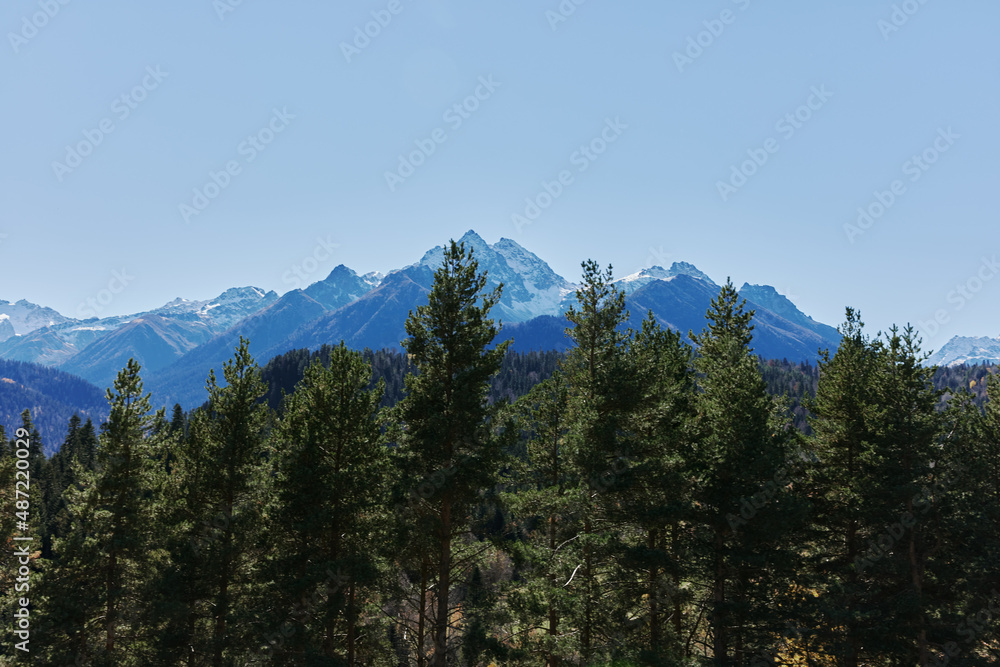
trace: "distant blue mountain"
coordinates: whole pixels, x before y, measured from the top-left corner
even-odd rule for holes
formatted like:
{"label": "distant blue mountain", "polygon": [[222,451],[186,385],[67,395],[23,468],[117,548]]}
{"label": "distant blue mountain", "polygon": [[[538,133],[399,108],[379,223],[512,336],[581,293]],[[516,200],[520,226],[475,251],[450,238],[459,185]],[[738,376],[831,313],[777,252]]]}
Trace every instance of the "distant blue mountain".
{"label": "distant blue mountain", "polygon": [[[188,408],[205,401],[204,382],[211,368],[221,381],[221,364],[231,356],[241,335],[251,341],[251,351],[261,363],[288,350],[346,342],[351,348],[401,348],[408,314],[426,301],[445,249],[441,245],[426,251],[418,262],[387,274],[360,275],[340,264],[323,280],[281,296],[255,288],[233,288],[211,301],[197,302],[178,299],[154,311],[127,317],[74,320],[34,304],[0,302],[0,357],[61,367],[105,387],[131,356],[139,360],[157,404],[179,403]],[[491,315],[503,325],[499,340],[511,340],[513,350],[565,350],[569,344],[564,313],[575,301],[576,286],[554,272],[544,261],[509,238],[489,244],[471,229],[459,240],[472,249],[490,289],[503,284],[502,297]],[[633,326],[638,326],[650,310],[658,322],[686,334],[704,328],[706,311],[720,287],[691,263],[675,262],[668,268],[652,266],[614,281],[625,294]],[[835,349],[840,340],[836,330],[803,314],[791,301],[769,286],[745,284],[739,292],[756,312],[754,346],[759,357],[795,360],[815,360],[820,349]]]}

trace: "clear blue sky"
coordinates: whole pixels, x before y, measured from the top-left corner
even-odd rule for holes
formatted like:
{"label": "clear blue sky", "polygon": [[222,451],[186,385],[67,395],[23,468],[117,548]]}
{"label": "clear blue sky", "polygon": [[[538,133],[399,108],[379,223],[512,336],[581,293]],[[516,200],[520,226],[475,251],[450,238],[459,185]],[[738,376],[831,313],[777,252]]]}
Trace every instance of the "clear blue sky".
{"label": "clear blue sky", "polygon": [[[773,284],[816,319],[837,325],[847,304],[859,307],[872,330],[899,323],[947,319],[926,347],[938,348],[953,334],[1000,335],[1000,268],[988,262],[1000,249],[997,215],[1000,79],[1000,5],[992,0],[897,2],[883,1],[717,0],[702,2],[564,0],[573,13],[557,22],[560,0],[372,0],[363,2],[188,0],[166,3],[7,0],[0,9],[0,78],[3,88],[0,176],[0,299],[40,302],[72,316],[124,267],[130,280],[102,315],[151,309],[175,297],[207,298],[238,284],[287,291],[291,267],[305,263],[315,281],[341,262],[361,272],[393,269],[417,260],[424,250],[474,228],[490,242],[510,236],[574,281],[582,259],[593,258],[625,275],[653,262],[690,261],[717,280]],[[530,224],[518,226],[511,220],[565,171],[562,192]],[[206,204],[194,196],[231,162],[235,173],[198,214],[183,216],[180,205]],[[876,204],[876,190],[893,204],[850,241],[844,224],[857,224],[858,208]],[[385,178],[421,141],[435,149],[402,183]],[[765,163],[724,199],[718,184],[754,154]],[[102,126],[113,129],[77,164],[66,149],[96,137]],[[367,27],[375,36],[344,55],[374,13],[388,25]],[[937,161],[921,167],[907,161],[925,151]],[[591,142],[601,155],[577,153]]]}

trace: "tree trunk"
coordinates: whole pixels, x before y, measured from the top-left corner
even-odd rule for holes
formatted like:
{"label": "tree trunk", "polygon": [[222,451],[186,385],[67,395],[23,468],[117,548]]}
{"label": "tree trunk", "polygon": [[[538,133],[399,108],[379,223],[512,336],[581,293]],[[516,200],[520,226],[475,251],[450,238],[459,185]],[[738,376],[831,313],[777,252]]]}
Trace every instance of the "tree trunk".
{"label": "tree trunk", "polygon": [[117,566],[117,551],[113,548],[110,552],[106,576],[106,592],[107,598],[105,623],[106,635],[106,643],[105,650],[110,655],[114,651],[116,636],[116,610],[115,599],[116,595],[115,588],[115,582]]}
{"label": "tree trunk", "polygon": [[417,643],[417,657],[418,667],[425,667],[426,659],[424,647],[425,637],[426,606],[428,585],[427,582],[427,570],[428,566],[426,554],[423,556],[421,567],[421,581],[420,600],[418,618]]}
{"label": "tree trunk", "polygon": [[189,609],[187,619],[187,633],[188,645],[187,656],[188,654],[187,663],[188,667],[195,667],[196,663],[196,652],[194,648],[196,623],[196,618],[194,602],[189,601]]}
{"label": "tree trunk", "polygon": [[[336,659],[336,633],[337,617],[335,613],[331,613],[336,609],[340,599],[345,596],[342,587],[339,583],[336,590],[330,594],[327,600],[328,616],[325,631],[325,636],[323,644],[323,649],[327,657]],[[328,547],[327,558],[332,562],[337,562],[340,557],[340,541],[341,529],[336,521],[330,528],[328,536]],[[351,620],[348,609],[348,627],[350,633],[351,629],[350,625]],[[350,585],[353,592],[353,580]]]}
{"label": "tree trunk", "polygon": [[441,538],[438,569],[438,599],[435,635],[435,650],[432,662],[432,667],[446,667],[448,626],[449,622],[449,603],[451,560],[451,498],[446,494],[442,501],[441,516]]}
{"label": "tree trunk", "polygon": [[[555,604],[553,593],[557,584],[556,572],[552,569],[549,576],[550,593],[548,615],[548,633],[550,641],[554,643],[558,633],[559,616]],[[553,466],[552,471],[552,485],[558,487],[558,496],[562,497],[562,486],[560,482],[559,436],[557,430],[553,432],[551,453]],[[549,516],[549,536],[550,562],[554,562],[557,545],[557,520],[555,514]],[[561,660],[554,650],[549,651],[547,663],[549,667],[559,667]]]}
{"label": "tree trunk", "polygon": [[[557,582],[555,572],[550,570],[549,579],[550,591],[549,595],[548,612],[548,633],[550,640],[553,644],[558,633],[558,626],[559,618],[552,592],[555,588]],[[556,517],[553,515],[549,517],[549,543],[550,555],[554,557],[556,546]],[[550,667],[559,667],[560,659],[553,650],[548,651],[547,665]]]}
{"label": "tree trunk", "polygon": [[[849,612],[847,626],[847,651],[845,667],[858,667],[859,662],[860,644],[858,633],[853,613],[856,605],[854,593],[857,581],[857,571],[852,567],[847,578],[850,591],[846,602],[846,606]],[[848,563],[853,563],[858,554],[857,545],[857,527],[856,522],[852,521],[848,529],[847,541],[848,545]]]}
{"label": "tree trunk", "polygon": [[[858,571],[852,566],[847,577],[850,590],[846,604],[848,610],[847,633],[847,653],[845,667],[859,667],[860,642],[853,612],[856,606],[855,595],[857,589]],[[848,557],[847,562],[853,564],[858,554],[857,537],[857,521],[852,520],[848,525],[847,542]],[[855,480],[857,472],[854,463],[854,443],[852,439],[849,443],[848,456],[848,480]],[[848,489],[853,491],[853,483],[849,483]]]}
{"label": "tree trunk", "polygon": [[[681,603],[679,598],[680,586],[680,575],[675,566],[673,577],[673,604],[674,628],[676,636],[676,642],[680,642],[683,636],[682,613]],[[673,553],[676,555],[678,547],[677,546],[679,540],[678,533],[678,525],[675,523],[672,527],[672,543]]]}
{"label": "tree trunk", "polygon": [[[222,542],[222,559],[220,573],[220,581],[219,592],[216,599],[216,620],[213,633],[213,667],[223,667],[223,658],[229,603],[229,595],[232,543],[232,534],[231,523],[227,523]],[[226,508],[227,516],[231,517],[233,512],[233,502],[228,502]]]}
{"label": "tree trunk", "polygon": [[348,625],[347,636],[347,661],[348,667],[353,667],[355,663],[355,644],[356,622],[354,610],[355,592],[355,585],[353,580],[349,586],[347,612],[347,621]]}
{"label": "tree trunk", "polygon": [[725,576],[723,552],[724,539],[721,528],[717,526],[715,540],[715,573],[713,589],[713,599],[714,607],[713,612],[714,658],[717,666],[724,667],[728,666],[728,641],[726,631],[726,620],[724,616],[723,607],[725,603]]}
{"label": "tree trunk", "polygon": [[593,612],[592,585],[592,558],[590,542],[591,526],[589,517],[585,520],[584,533],[585,538],[584,549],[584,610],[584,623],[581,633],[581,645],[584,664],[589,664],[592,648],[592,620]]}
{"label": "tree trunk", "polygon": [[[929,663],[929,657],[922,596],[922,589],[923,573],[916,552],[916,539],[917,527],[910,528],[908,551],[912,582],[913,587],[917,597],[919,606],[918,613],[917,644],[920,667],[926,667]],[[907,502],[907,509],[912,517],[913,508],[912,498]]]}
{"label": "tree trunk", "polygon": [[[650,650],[656,652],[660,643],[659,612],[657,582],[658,571],[654,564],[649,570],[649,614]],[[656,547],[657,530],[653,529],[648,529],[647,547],[651,555]]]}

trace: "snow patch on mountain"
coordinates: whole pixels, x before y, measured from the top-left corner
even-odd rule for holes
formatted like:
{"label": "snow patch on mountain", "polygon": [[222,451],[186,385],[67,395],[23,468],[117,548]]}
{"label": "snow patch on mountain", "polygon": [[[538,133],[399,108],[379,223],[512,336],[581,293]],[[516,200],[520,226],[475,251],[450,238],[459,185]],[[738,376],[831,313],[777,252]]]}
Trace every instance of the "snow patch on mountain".
{"label": "snow patch on mountain", "polygon": [[248,286],[228,289],[214,299],[199,301],[177,298],[157,309],[129,316],[115,327],[148,315],[157,315],[165,317],[177,316],[183,314],[192,315],[202,320],[214,330],[221,332],[227,330],[244,318],[257,312],[277,301],[278,297],[274,291],[266,292],[259,287]]}
{"label": "snow patch on mountain", "polygon": [[0,314],[0,342],[4,342],[17,334],[10,320],[10,317],[6,314]]}
{"label": "snow patch on mountain", "polygon": [[929,365],[952,366],[963,364],[993,364],[1000,363],[1000,338],[955,336],[925,362]]}
{"label": "snow patch on mountain", "polygon": [[[574,292],[576,287],[554,272],[543,260],[510,239],[503,238],[491,246],[473,230],[469,230],[460,240],[467,248],[471,248],[481,270],[487,273],[487,288],[491,289],[503,282],[504,288],[502,297],[494,312],[494,316],[506,322],[523,322],[542,315],[556,315],[562,311],[561,305],[567,294]],[[434,270],[442,265],[445,247],[439,246],[426,252],[418,264]]]}
{"label": "snow patch on mountain", "polygon": [[621,291],[628,295],[657,280],[669,281],[680,275],[686,275],[704,281],[710,286],[717,287],[707,274],[703,273],[690,263],[684,262],[674,262],[668,270],[660,266],[652,266],[613,281]]}
{"label": "snow patch on mountain", "polygon": [[59,324],[71,320],[52,309],[41,306],[22,299],[14,303],[0,299],[0,314],[6,315],[10,324],[16,334],[23,335],[44,327]]}

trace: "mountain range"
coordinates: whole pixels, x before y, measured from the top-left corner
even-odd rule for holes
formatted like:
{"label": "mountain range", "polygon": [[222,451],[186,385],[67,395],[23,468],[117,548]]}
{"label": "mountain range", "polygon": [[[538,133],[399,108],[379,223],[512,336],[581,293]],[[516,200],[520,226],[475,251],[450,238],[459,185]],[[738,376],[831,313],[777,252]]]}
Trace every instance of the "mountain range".
{"label": "mountain range", "polygon": [[934,352],[926,363],[941,366],[954,366],[962,364],[974,365],[979,364],[985,364],[994,365],[1000,362],[1000,338],[955,336],[940,349]]}
{"label": "mountain range", "polygon": [[[142,364],[147,389],[153,391],[155,405],[180,403],[187,409],[205,401],[205,379],[212,368],[220,379],[223,365],[242,336],[251,342],[251,351],[261,363],[289,350],[345,341],[351,348],[398,348],[405,337],[404,324],[409,312],[425,302],[445,248],[438,246],[427,251],[418,262],[383,275],[376,273],[361,276],[345,265],[336,266],[325,279],[283,295],[253,287],[232,288],[208,302],[177,299],[157,309],[134,315],[82,320],[66,317],[51,309],[29,303],[0,301],[0,359],[34,362],[75,374],[101,387],[109,385],[131,356]],[[511,340],[515,350],[562,350],[567,347],[565,311],[574,303],[577,286],[555,273],[547,263],[509,238],[490,245],[471,229],[461,238],[487,273],[487,289],[503,283],[503,296],[491,314],[504,324],[500,338]],[[686,332],[704,328],[706,310],[720,288],[711,278],[689,263],[677,262],[667,268],[653,266],[614,281],[625,294],[633,325],[637,327],[650,311],[661,325]],[[771,286],[744,284],[739,292],[755,311],[754,348],[761,357],[814,362],[820,349],[836,349],[840,338],[836,330],[807,316]]]}

